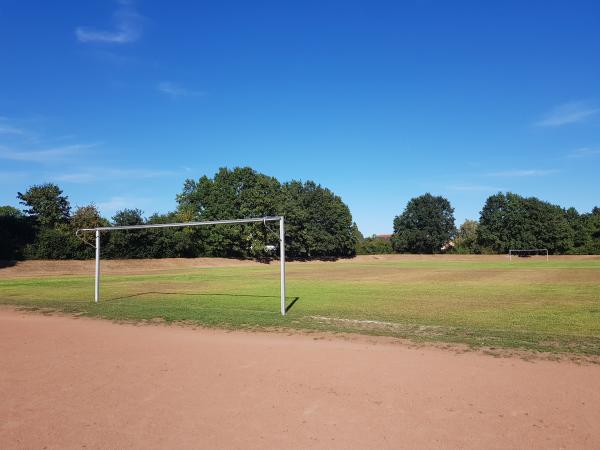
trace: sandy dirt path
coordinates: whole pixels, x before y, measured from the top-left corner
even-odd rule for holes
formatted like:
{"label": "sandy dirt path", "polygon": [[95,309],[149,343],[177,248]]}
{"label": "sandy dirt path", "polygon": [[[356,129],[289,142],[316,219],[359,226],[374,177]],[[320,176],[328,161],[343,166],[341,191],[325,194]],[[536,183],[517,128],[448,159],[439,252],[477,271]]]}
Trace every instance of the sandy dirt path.
{"label": "sandy dirt path", "polygon": [[365,340],[317,339],[310,336],[194,329],[175,326],[125,325],[99,320],[25,313],[3,308],[0,312],[0,448],[358,448],[600,448],[600,366],[548,361],[527,362],[519,359],[495,358],[479,353],[457,353],[434,348],[413,348],[387,341],[372,343]]}

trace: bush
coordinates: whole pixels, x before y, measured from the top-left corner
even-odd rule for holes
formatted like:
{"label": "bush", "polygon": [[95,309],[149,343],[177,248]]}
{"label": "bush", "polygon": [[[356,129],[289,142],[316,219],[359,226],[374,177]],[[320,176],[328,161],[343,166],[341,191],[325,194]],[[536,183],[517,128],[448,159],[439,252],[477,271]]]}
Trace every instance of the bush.
{"label": "bush", "polygon": [[28,217],[24,216],[18,209],[8,206],[0,207],[0,260],[15,260],[25,258],[24,250],[26,245],[32,242],[35,236],[34,221]]}
{"label": "bush", "polygon": [[38,230],[34,241],[31,244],[27,245],[24,252],[27,259],[86,259],[94,257],[94,249],[80,241],[75,235],[72,229],[68,225],[62,224],[52,228],[45,227]]}
{"label": "bush", "polygon": [[357,249],[356,253],[364,255],[367,254],[389,254],[393,253],[392,245],[389,239],[386,239],[375,236],[366,238],[357,244]]}

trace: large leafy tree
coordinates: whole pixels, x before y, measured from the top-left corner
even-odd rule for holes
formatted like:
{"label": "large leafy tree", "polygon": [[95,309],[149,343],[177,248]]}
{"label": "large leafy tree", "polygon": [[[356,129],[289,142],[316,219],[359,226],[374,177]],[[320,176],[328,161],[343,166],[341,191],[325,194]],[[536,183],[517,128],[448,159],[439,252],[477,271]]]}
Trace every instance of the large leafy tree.
{"label": "large leafy tree", "polygon": [[[198,181],[186,180],[182,193],[177,196],[179,205],[178,212],[194,219],[211,220],[282,215],[286,216],[286,248],[289,256],[302,258],[353,255],[355,250],[356,238],[351,215],[348,208],[341,199],[330,191],[310,181],[305,183],[294,181],[281,185],[277,179],[257,172],[249,167],[231,169],[221,168],[213,178],[203,176]],[[193,230],[194,235],[202,242],[202,251],[211,256],[263,257],[265,245],[278,245],[277,227],[272,224],[247,224],[243,225],[214,226]]]}
{"label": "large leafy tree", "polygon": [[561,207],[542,201],[534,197],[527,198],[511,193],[499,193],[488,198],[481,212],[480,223],[478,230],[478,241],[481,246],[495,252],[504,253],[511,249],[544,248],[548,249],[549,253],[562,253],[573,247],[573,229],[570,225],[565,212]]}
{"label": "large leafy tree", "polygon": [[41,226],[48,227],[52,227],[60,223],[65,223],[69,220],[70,206],[69,201],[67,196],[63,195],[63,191],[56,185],[51,183],[31,186],[25,193],[18,192],[17,196],[21,204],[26,207],[25,212],[31,216],[35,217],[37,221]]}
{"label": "large leafy tree", "polygon": [[[231,169],[221,168],[212,179],[204,176],[197,181],[186,180],[183,191],[177,198],[179,205],[179,212],[188,216],[193,212],[193,217],[200,220],[236,219],[277,215],[281,185],[275,178],[259,173],[248,167]],[[242,225],[224,225],[198,229],[192,233],[203,242],[204,251],[210,256],[234,256],[238,257],[259,256],[265,245],[271,237],[268,228],[261,224],[246,224]]]}
{"label": "large leafy tree", "polygon": [[581,215],[581,219],[584,227],[586,239],[585,244],[580,247],[578,253],[595,254],[600,254],[600,208],[595,207],[592,212],[592,213]]}
{"label": "large leafy tree", "polygon": [[403,213],[394,219],[394,232],[391,239],[394,250],[398,252],[417,253],[437,253],[441,251],[442,246],[452,238],[455,232],[455,220],[453,214],[454,210],[448,200],[440,196],[434,196],[427,193],[409,201]]}
{"label": "large leafy tree", "polygon": [[292,257],[302,258],[345,257],[355,255],[358,238],[349,208],[340,197],[329,190],[311,181],[304,182],[293,181],[282,184],[282,203],[280,209],[286,220],[286,238],[287,250]]}

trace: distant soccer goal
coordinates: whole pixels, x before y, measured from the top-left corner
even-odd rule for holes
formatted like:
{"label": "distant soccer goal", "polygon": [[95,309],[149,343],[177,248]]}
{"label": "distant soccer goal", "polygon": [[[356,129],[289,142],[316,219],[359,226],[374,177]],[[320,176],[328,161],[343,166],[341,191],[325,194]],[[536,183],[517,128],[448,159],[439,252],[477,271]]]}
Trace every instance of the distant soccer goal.
{"label": "distant soccer goal", "polygon": [[546,261],[549,261],[548,250],[546,249],[510,249],[509,252],[509,262],[511,262],[513,256],[524,257],[541,256],[545,256]]}
{"label": "distant soccer goal", "polygon": [[[207,226],[229,224],[262,223],[266,226],[266,222],[279,222],[279,239],[280,261],[280,305],[281,315],[285,316],[286,312],[285,296],[286,292],[285,265],[285,225],[283,216],[269,216],[267,217],[224,220],[193,222],[176,223],[121,226],[115,226],[79,229],[75,232],[78,237],[80,233],[91,232],[95,233],[95,266],[95,292],[94,299],[95,303],[99,303],[100,293],[100,265],[101,233],[119,230],[130,230],[151,229],[181,227]],[[275,246],[264,246],[267,251],[275,250]]]}

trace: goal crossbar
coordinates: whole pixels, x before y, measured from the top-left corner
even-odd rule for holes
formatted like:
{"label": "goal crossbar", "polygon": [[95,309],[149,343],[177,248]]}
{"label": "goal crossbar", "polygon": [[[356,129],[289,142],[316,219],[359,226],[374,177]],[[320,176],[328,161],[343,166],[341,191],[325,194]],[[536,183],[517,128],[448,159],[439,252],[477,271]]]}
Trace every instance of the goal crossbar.
{"label": "goal crossbar", "polygon": [[99,303],[100,291],[100,257],[101,243],[100,236],[102,232],[107,232],[119,230],[132,230],[183,227],[204,226],[226,224],[262,223],[278,221],[279,225],[280,265],[280,301],[281,313],[284,317],[286,313],[286,308],[285,295],[286,291],[285,272],[285,231],[284,216],[268,216],[264,217],[239,219],[187,222],[159,224],[133,225],[115,226],[77,229],[76,234],[87,232],[95,232],[95,303]]}
{"label": "goal crossbar", "polygon": [[539,249],[535,248],[537,249],[510,249],[509,252],[509,261],[512,261],[512,256],[514,253],[527,252],[545,252],[546,260],[548,262],[549,258],[548,250],[544,248],[543,249]]}

